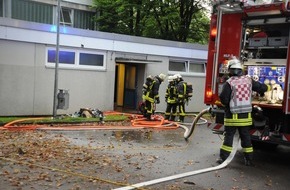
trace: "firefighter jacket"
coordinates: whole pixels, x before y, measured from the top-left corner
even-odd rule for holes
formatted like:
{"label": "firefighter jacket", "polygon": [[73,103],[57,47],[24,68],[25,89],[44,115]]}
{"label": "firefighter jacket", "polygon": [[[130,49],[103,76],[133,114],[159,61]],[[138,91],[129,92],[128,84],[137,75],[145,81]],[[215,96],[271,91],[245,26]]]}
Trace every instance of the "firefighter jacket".
{"label": "firefighter jacket", "polygon": [[270,86],[252,80],[250,77],[241,75],[243,76],[233,76],[227,80],[223,87],[221,94],[219,96],[221,102],[225,107],[225,117],[224,122],[225,126],[248,126],[252,125],[252,119],[251,115],[252,109],[252,91],[257,91],[260,95],[269,90],[270,90]]}
{"label": "firefighter jacket", "polygon": [[144,94],[142,98],[144,99],[142,100],[146,100],[153,103],[154,103],[156,99],[157,102],[161,101],[159,99],[159,89],[160,85],[162,82],[162,81],[157,75],[156,78],[155,76],[151,85],[148,89]]}
{"label": "firefighter jacket", "polygon": [[174,104],[177,103],[177,96],[178,98],[177,90],[176,86],[174,82],[169,82],[168,86],[166,90],[165,96],[166,102],[170,104]]}

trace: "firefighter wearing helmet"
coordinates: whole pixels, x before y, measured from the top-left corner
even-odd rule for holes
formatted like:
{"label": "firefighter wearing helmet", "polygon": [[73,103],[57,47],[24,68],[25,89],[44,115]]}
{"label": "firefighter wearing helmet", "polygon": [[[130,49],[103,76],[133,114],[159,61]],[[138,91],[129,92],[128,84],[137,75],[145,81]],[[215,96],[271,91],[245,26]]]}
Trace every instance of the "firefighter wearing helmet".
{"label": "firefighter wearing helmet", "polygon": [[165,95],[165,101],[167,104],[167,106],[165,112],[165,119],[172,121],[175,121],[175,118],[177,114],[177,99],[178,93],[177,95],[176,81],[177,77],[175,75],[173,76],[168,76],[168,84]]}
{"label": "firefighter wearing helmet", "polygon": [[262,95],[267,91],[271,90],[271,87],[253,80],[249,77],[243,74],[242,64],[235,56],[232,59],[228,61],[228,72],[230,77],[223,86],[221,94],[219,96],[220,100],[223,105],[225,110],[224,121],[225,130],[223,143],[220,149],[220,158],[216,161],[221,164],[230,154],[232,150],[233,139],[237,129],[241,140],[241,144],[244,156],[244,161],[247,166],[254,165],[252,164],[253,156],[253,149],[250,136],[249,129],[252,124],[252,104],[251,99],[252,91],[255,91]]}
{"label": "firefighter wearing helmet", "polygon": [[143,93],[143,100],[145,103],[145,109],[143,115],[148,119],[146,120],[151,120],[151,115],[154,114],[154,103],[158,104],[160,103],[159,92],[159,88],[161,83],[165,80],[166,76],[165,74],[161,73],[153,78],[152,82],[147,88]]}
{"label": "firefighter wearing helmet", "polygon": [[184,81],[181,75],[178,73],[179,74],[175,74],[176,80],[178,82],[176,82],[178,97],[177,101],[178,105],[179,113],[179,117],[178,122],[182,122],[183,124],[186,113],[185,112],[185,107],[186,99],[184,91],[185,91],[184,82]]}

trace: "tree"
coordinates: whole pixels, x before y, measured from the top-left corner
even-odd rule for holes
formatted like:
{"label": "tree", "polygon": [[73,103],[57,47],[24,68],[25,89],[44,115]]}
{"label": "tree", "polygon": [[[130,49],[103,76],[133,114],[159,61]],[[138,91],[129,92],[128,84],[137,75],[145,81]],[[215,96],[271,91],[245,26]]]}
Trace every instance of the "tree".
{"label": "tree", "polygon": [[206,44],[207,42],[209,27],[209,19],[207,16],[207,11],[206,7],[209,3],[208,1],[200,0],[94,0],[93,7],[99,11],[100,15],[96,20],[101,31],[140,36],[185,42],[192,42]]}

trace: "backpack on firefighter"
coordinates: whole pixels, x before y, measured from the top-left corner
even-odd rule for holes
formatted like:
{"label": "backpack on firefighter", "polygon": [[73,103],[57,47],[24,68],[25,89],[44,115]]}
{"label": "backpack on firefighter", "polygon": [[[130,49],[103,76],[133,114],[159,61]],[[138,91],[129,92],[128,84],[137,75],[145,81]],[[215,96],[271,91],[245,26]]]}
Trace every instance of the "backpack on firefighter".
{"label": "backpack on firefighter", "polygon": [[153,84],[154,78],[152,75],[149,75],[146,79],[145,83],[143,85],[142,91],[144,95],[150,90],[150,87],[151,89]]}
{"label": "backpack on firefighter", "polygon": [[185,82],[186,88],[186,90],[185,95],[187,99],[190,99],[192,96],[193,91],[192,86],[192,84],[187,82]]}
{"label": "backpack on firefighter", "polygon": [[185,99],[190,100],[191,96],[192,98],[193,92],[192,84],[187,82],[183,82],[184,88],[184,93]]}

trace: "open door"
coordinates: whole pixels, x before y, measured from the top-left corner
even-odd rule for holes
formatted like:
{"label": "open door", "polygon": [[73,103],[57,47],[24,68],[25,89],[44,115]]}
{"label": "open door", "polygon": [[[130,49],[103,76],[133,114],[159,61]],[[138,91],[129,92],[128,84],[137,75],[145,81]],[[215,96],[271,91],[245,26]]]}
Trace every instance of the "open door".
{"label": "open door", "polygon": [[124,98],[124,107],[129,108],[135,109],[136,107],[137,96],[136,85],[136,66],[128,65],[126,65],[125,74],[125,81]]}
{"label": "open door", "polygon": [[115,86],[115,104],[117,107],[121,107],[131,109],[135,109],[137,104],[137,92],[136,85],[137,87],[136,79],[136,75],[137,69],[135,65],[125,64],[121,63],[117,63],[116,65]]}

